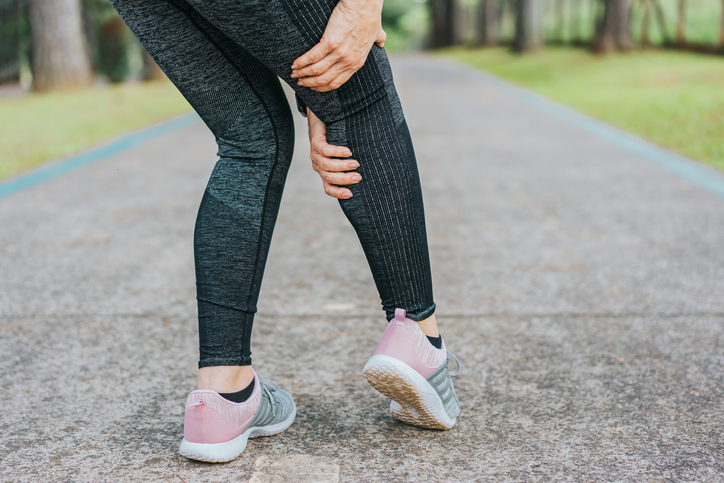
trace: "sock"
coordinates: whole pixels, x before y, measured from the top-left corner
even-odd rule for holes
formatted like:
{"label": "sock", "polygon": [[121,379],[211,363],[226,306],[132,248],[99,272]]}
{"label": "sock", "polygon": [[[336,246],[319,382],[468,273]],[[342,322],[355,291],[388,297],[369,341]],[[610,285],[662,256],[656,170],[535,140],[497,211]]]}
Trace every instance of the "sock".
{"label": "sock", "polygon": [[435,348],[440,349],[442,348],[442,339],[440,335],[436,336],[438,337],[434,337],[426,336],[427,338],[430,342]]}
{"label": "sock", "polygon": [[237,403],[246,402],[244,401],[248,400],[252,393],[255,385],[255,381],[253,378],[251,382],[245,389],[232,393],[219,393],[219,395],[228,400]]}

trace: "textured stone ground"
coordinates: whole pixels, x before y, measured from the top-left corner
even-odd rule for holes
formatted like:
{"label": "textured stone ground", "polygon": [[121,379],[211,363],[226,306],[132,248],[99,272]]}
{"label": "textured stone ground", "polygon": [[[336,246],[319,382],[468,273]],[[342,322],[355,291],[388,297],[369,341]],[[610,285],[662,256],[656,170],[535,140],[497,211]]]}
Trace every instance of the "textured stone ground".
{"label": "textured stone ground", "polygon": [[193,222],[205,181],[215,161],[213,140],[201,123],[160,137],[97,163],[0,200],[0,480],[11,482],[167,481],[172,482],[572,481],[724,481],[724,200],[539,109],[448,62],[426,57],[395,58],[394,69],[421,166],[440,324],[449,346],[464,365],[455,385],[463,407],[457,426],[449,432],[426,431],[396,422],[387,414],[388,402],[368,386],[360,371],[385,327],[379,303],[358,242],[334,200],[326,197],[309,165],[303,124],[270,256],[254,334],[254,358],[258,371],[293,392],[299,408],[296,424],[279,436],[252,441],[240,458],[226,465],[199,464],[176,455],[182,432],[183,400],[194,384],[197,358],[192,246]]}

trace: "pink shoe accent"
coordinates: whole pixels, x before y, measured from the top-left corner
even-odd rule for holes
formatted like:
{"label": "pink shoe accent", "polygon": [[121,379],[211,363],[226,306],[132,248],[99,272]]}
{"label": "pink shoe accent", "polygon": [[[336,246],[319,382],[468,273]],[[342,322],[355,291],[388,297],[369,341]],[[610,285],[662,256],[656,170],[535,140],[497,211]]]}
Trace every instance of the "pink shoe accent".
{"label": "pink shoe accent", "polygon": [[211,390],[197,390],[190,393],[186,401],[186,409],[184,421],[184,440],[195,443],[221,443],[230,441],[240,435],[246,428],[258,409],[261,399],[260,383],[255,373],[255,385],[252,394],[248,400],[242,403],[236,403],[226,400],[216,392]]}
{"label": "pink shoe accent", "polygon": [[402,309],[396,309],[394,318],[389,324],[382,338],[374,351],[374,355],[385,355],[400,360],[411,367],[425,378],[431,374],[447,360],[447,351],[443,342],[442,349],[434,348],[416,322],[406,317],[406,311]]}

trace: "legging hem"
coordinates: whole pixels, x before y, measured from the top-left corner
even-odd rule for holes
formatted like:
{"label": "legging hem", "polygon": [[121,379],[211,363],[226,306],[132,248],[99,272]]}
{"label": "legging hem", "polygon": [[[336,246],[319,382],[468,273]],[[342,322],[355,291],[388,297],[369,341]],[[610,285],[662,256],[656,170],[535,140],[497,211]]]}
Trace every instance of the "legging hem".
{"label": "legging hem", "polygon": [[241,358],[229,358],[219,359],[221,358],[203,360],[198,362],[199,369],[204,367],[221,366],[248,366],[252,365],[252,361],[250,357],[243,357]]}
{"label": "legging hem", "polygon": [[[425,320],[430,317],[435,313],[436,308],[436,304],[434,302],[431,306],[424,310],[417,312],[407,312],[406,317],[412,320],[417,322]],[[388,321],[392,320],[395,316],[394,311],[392,312],[388,312],[386,316]]]}

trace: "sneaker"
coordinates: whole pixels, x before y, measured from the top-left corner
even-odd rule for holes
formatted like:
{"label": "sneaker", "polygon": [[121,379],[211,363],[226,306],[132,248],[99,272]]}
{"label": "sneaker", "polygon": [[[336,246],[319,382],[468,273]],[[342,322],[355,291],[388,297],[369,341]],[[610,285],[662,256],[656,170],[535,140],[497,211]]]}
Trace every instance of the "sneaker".
{"label": "sneaker", "polygon": [[[460,367],[456,357],[446,350],[444,340],[441,349],[434,348],[416,322],[406,317],[405,309],[397,309],[394,318],[389,324],[373,355],[366,364],[363,370],[364,375],[372,387],[392,400],[390,407],[392,417],[409,424],[426,428],[447,430],[453,426],[460,411],[460,406],[450,376],[458,375]],[[448,371],[449,355],[456,360],[458,366],[454,374]]]}
{"label": "sneaker", "polygon": [[252,394],[248,400],[241,403],[235,403],[224,398],[212,390],[195,390],[187,396],[184,424],[184,437],[179,450],[182,455],[191,459],[214,463],[230,461],[238,456],[246,447],[248,438],[272,435],[284,431],[293,423],[296,415],[296,406],[290,394],[280,389],[273,383],[263,378],[258,378],[255,372],[255,384]]}

